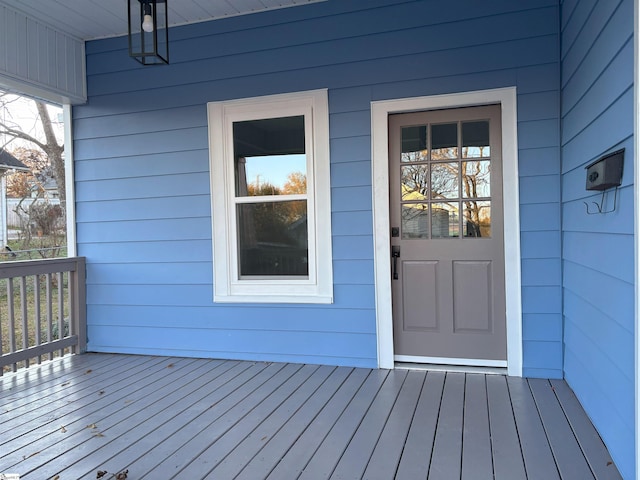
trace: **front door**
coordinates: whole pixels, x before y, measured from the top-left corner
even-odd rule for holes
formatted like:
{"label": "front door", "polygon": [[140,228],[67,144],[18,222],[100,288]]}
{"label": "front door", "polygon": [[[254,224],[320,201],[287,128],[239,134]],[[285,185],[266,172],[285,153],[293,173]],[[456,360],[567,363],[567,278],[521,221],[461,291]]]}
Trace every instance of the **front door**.
{"label": "front door", "polygon": [[399,360],[425,361],[497,365],[506,360],[506,322],[505,305],[502,177],[500,105],[389,115],[390,201],[394,338],[394,353]]}

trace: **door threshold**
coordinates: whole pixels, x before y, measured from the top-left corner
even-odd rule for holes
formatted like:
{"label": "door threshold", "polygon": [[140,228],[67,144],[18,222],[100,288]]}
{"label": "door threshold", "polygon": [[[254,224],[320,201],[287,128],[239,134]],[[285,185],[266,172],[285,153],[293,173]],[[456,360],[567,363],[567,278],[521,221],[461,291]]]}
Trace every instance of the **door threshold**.
{"label": "door threshold", "polygon": [[436,364],[424,363],[402,362],[395,362],[394,365],[396,369],[428,371],[458,372],[465,373],[489,374],[498,375],[507,375],[507,368],[503,367],[470,366],[462,365],[454,365]]}

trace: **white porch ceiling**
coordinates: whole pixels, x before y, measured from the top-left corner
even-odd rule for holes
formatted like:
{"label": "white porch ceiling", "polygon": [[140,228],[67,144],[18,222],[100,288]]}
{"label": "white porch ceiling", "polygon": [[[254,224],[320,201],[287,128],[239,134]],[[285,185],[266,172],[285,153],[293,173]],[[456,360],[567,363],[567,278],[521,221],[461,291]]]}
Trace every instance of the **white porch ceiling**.
{"label": "white porch ceiling", "polygon": [[[82,40],[88,40],[125,35],[127,31],[127,0],[0,0],[0,6],[5,5],[22,12],[51,26],[60,31]],[[168,0],[168,9],[169,25],[172,26],[230,17],[274,9],[290,7],[318,2],[323,0]]]}

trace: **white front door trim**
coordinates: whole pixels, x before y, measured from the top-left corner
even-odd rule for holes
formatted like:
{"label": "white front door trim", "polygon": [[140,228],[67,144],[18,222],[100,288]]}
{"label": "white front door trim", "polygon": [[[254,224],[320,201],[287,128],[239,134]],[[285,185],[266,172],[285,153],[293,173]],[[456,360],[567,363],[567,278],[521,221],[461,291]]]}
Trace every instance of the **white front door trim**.
{"label": "white front door trim", "polygon": [[494,104],[501,104],[502,122],[505,270],[506,317],[507,325],[507,374],[522,377],[522,322],[518,169],[516,87],[497,89],[432,96],[376,101],[371,103],[372,129],[372,168],[374,235],[374,252],[378,367],[392,369],[394,363],[392,300],[391,291],[389,191],[388,137],[388,114]]}

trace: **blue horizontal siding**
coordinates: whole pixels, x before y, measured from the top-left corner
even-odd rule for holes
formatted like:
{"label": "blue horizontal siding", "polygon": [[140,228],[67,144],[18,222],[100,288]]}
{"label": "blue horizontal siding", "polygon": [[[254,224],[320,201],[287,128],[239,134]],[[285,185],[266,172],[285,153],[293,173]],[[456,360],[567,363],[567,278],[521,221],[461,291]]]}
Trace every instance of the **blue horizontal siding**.
{"label": "blue horizontal siding", "polygon": [[[370,102],[378,100],[517,86],[522,213],[525,330],[530,333],[525,350],[526,372],[561,372],[561,334],[555,326],[542,336],[540,316],[561,315],[559,264],[560,255],[559,156],[559,57],[558,6],[555,0],[537,0],[523,4],[506,0],[491,2],[428,0],[329,0],[317,4],[171,29],[171,65],[154,69],[143,68],[127,57],[125,37],[87,43],[88,105],[74,108],[76,179],[79,254],[87,256],[90,350],[176,354],[376,366],[375,315]],[[334,297],[332,305],[233,305],[213,303],[210,199],[206,102],[306,90],[325,87],[329,90]]]}
{"label": "blue horizontal siding", "polygon": [[[635,361],[634,357],[635,319],[634,224],[633,145],[633,25],[634,9],[632,0],[565,0],[562,6],[561,28],[562,40],[562,207],[565,376],[604,440],[624,478],[635,478],[634,398]],[[623,184],[617,193],[616,210],[609,213],[589,215],[585,201],[592,213],[603,200],[601,193],[585,191],[586,166],[605,153],[626,147]],[[613,209],[615,191],[605,192],[603,210]]]}

